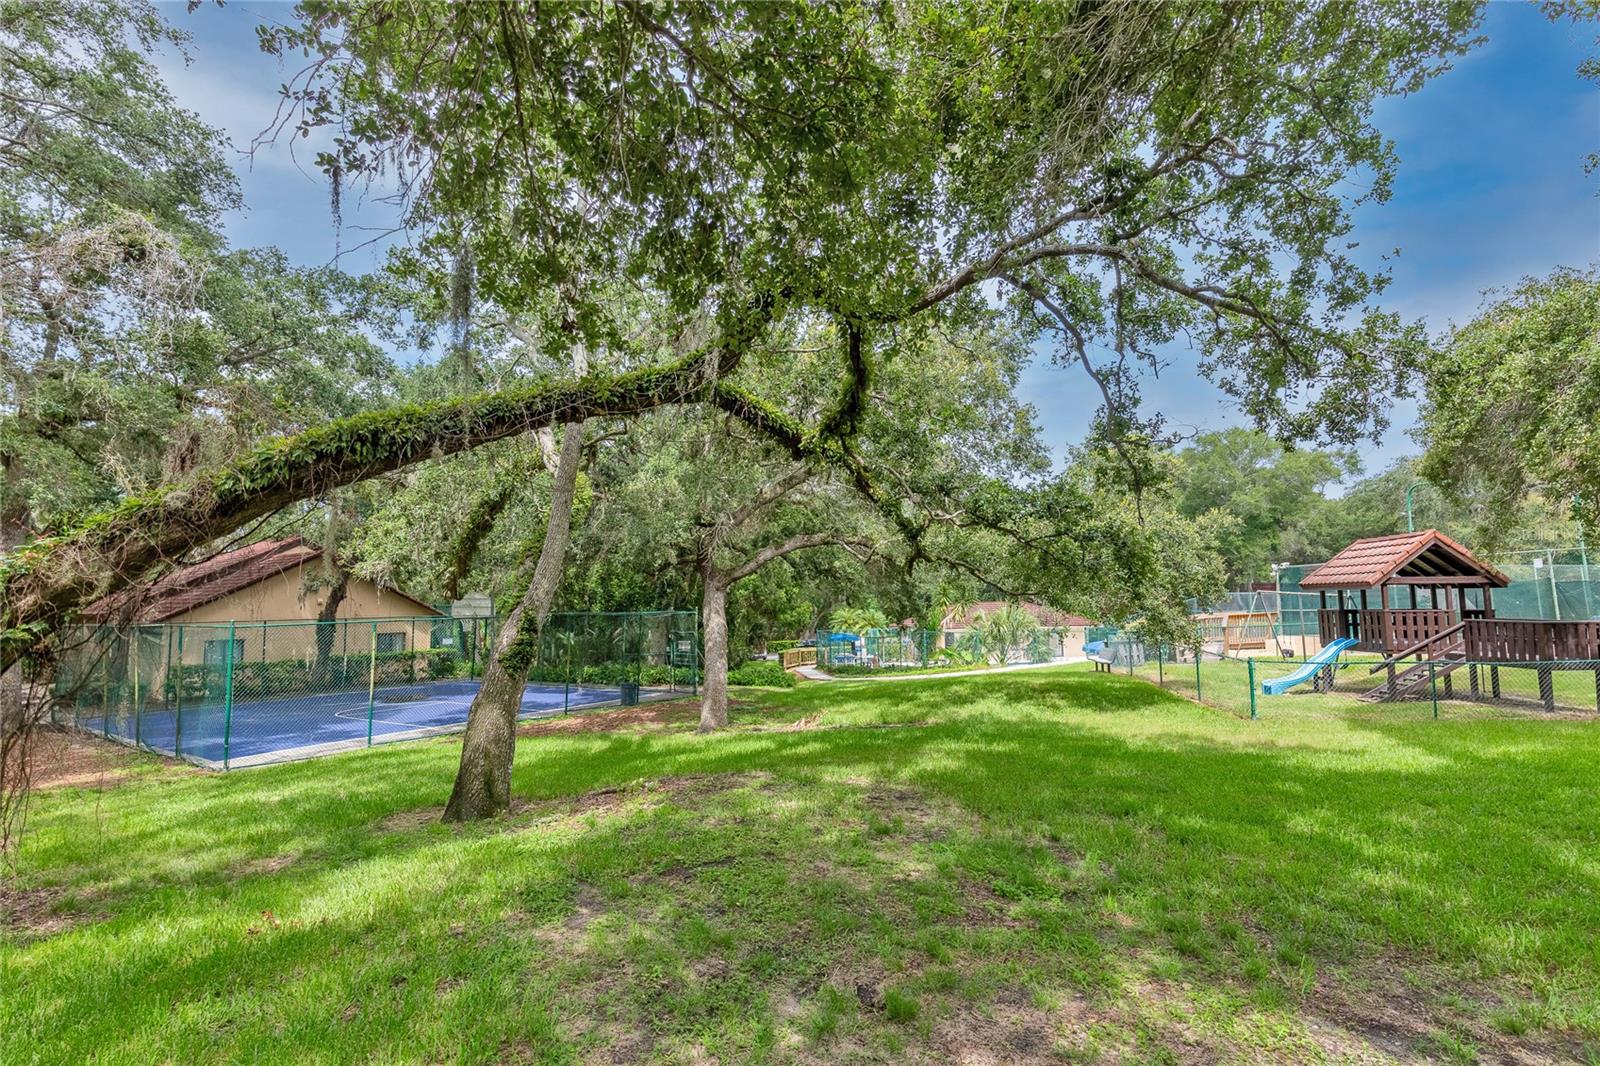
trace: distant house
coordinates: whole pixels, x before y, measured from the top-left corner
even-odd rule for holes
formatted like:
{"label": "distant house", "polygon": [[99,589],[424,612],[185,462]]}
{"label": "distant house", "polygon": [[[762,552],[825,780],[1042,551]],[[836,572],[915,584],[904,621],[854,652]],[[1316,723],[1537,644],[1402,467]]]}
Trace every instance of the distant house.
{"label": "distant house", "polygon": [[[1020,606],[1034,617],[1043,628],[1057,632],[1052,646],[1053,658],[1078,658],[1083,656],[1086,631],[1092,624],[1090,620],[1033,602],[1021,601]],[[962,611],[949,613],[941,623],[940,647],[950,647],[957,644],[977,627],[982,619],[1006,608],[1005,601],[980,601]]]}
{"label": "distant house", "polygon": [[[314,639],[314,626],[275,626],[270,623],[316,622],[331,590],[318,584],[322,551],[297,537],[256,543],[224,553],[168,574],[146,588],[99,601],[84,612],[88,621],[128,625],[193,626],[192,638],[184,643],[183,662],[192,663],[218,661],[226,654],[227,624],[234,623],[234,660],[294,657]],[[433,626],[415,621],[444,615],[415,598],[352,575],[335,615],[339,621],[370,620],[375,624],[378,653],[417,651],[431,647]],[[339,643],[368,649],[373,643],[372,631],[345,638],[350,626],[338,626]]]}

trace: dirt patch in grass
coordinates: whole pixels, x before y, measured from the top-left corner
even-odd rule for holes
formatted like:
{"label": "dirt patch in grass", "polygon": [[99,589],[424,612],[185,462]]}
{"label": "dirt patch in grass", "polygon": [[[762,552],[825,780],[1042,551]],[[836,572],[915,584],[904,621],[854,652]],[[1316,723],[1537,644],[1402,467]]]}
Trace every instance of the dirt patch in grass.
{"label": "dirt patch in grass", "polygon": [[1580,1042],[1549,1031],[1515,1035],[1499,1030],[1486,1019],[1510,1006],[1506,998],[1485,989],[1463,984],[1418,960],[1387,959],[1363,965],[1352,980],[1338,981],[1320,974],[1302,1009],[1311,1038],[1332,1058],[1376,1052],[1400,1061],[1473,1061],[1522,1066],[1582,1062],[1584,1049]]}
{"label": "dirt patch in grass", "polygon": [[540,719],[520,726],[517,736],[530,737],[550,735],[593,733],[611,733],[628,731],[649,732],[679,731],[699,724],[699,705],[696,700],[684,699],[648,703],[630,707],[620,707]]}
{"label": "dirt patch in grass", "polygon": [[[700,705],[697,699],[687,698],[641,704],[634,707],[610,708],[539,719],[519,726],[518,736],[529,737],[594,733],[638,732],[642,734],[691,731],[699,725]],[[799,731],[819,728],[822,711],[793,721],[784,720],[781,714],[772,714],[772,722],[741,720],[732,721],[726,732]],[[761,704],[751,700],[731,699],[729,703],[730,712],[762,711]]]}
{"label": "dirt patch in grass", "polygon": [[[534,800],[514,796],[509,811],[501,818],[482,823],[468,823],[455,827],[462,831],[485,826],[508,832],[550,827],[551,823],[587,815],[609,813],[627,808],[636,810],[659,804],[664,798],[709,794],[770,779],[770,775],[759,773],[735,773],[712,775],[683,775],[643,780],[625,785],[609,786],[572,796]],[[445,809],[441,804],[394,812],[372,823],[378,832],[406,832],[441,822]]]}
{"label": "dirt patch in grass", "polygon": [[590,925],[608,911],[604,895],[592,884],[584,882],[579,884],[571,902],[571,908],[563,918],[539,922],[531,920],[529,915],[518,912],[509,918],[508,924],[519,926],[531,926],[526,933],[548,948],[572,957],[582,951]]}
{"label": "dirt patch in grass", "polygon": [[230,872],[236,877],[276,874],[299,861],[300,856],[296,854],[283,854],[255,858],[235,865]]}
{"label": "dirt patch in grass", "polygon": [[[101,790],[115,787],[127,778],[134,764],[142,759],[155,759],[176,765],[177,761],[146,753],[137,752],[123,745],[57,727],[38,727],[29,741],[27,764],[30,789],[37,791],[65,788],[85,788]],[[5,776],[8,782],[19,769],[15,764],[5,767]]]}
{"label": "dirt patch in grass", "polygon": [[995,1002],[987,1007],[962,1006],[940,1021],[932,1030],[929,1041],[937,1059],[962,1066],[1001,1066],[1006,1063],[1021,1066],[1063,1062],[1062,1051],[1076,1046],[1072,1021],[1082,1025],[1084,1018],[1070,1019],[1040,1008],[1027,999],[1009,1000],[997,995]]}
{"label": "dirt patch in grass", "polygon": [[25,888],[16,883],[13,876],[0,877],[0,924],[9,936],[24,941],[44,939],[80,925],[105,919],[108,915],[62,906],[69,896],[68,889],[54,886]]}
{"label": "dirt patch in grass", "polygon": [[574,796],[545,800],[513,802],[513,812],[543,823],[547,818],[652,806],[668,799],[687,802],[732,789],[757,785],[771,780],[771,775],[757,772],[703,775],[680,775],[646,779],[626,785],[604,787]]}
{"label": "dirt patch in grass", "polygon": [[415,829],[441,821],[445,808],[441,805],[437,805],[393,812],[373,824],[376,830],[382,832],[401,832]]}

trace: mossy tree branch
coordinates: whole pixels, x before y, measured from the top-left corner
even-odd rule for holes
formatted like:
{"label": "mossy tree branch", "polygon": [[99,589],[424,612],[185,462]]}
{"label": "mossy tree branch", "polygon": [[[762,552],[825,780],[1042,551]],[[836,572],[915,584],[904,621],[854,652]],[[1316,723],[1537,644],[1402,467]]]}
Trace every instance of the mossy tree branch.
{"label": "mossy tree branch", "polygon": [[704,398],[719,375],[732,370],[749,337],[702,350],[670,365],[611,376],[590,375],[573,382],[544,384],[459,400],[360,414],[303,433],[267,442],[227,466],[189,482],[130,499],[64,535],[32,543],[5,558],[0,577],[0,669],[7,669],[93,600],[147,578],[197,548],[289,504],[428,459],[454,454],[553,424],[599,417],[631,416],[661,406]]}

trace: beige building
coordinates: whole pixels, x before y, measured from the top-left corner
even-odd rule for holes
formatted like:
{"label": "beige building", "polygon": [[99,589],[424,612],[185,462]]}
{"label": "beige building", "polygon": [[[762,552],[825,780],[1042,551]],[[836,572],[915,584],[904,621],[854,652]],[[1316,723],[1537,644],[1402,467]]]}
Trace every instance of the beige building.
{"label": "beige building", "polygon": [[[1037,603],[1022,601],[1019,605],[1034,617],[1043,628],[1053,631],[1051,651],[1052,658],[1083,658],[1087,628],[1092,624],[1088,619],[1056,610]],[[953,612],[944,619],[941,628],[939,647],[954,646],[979,624],[980,619],[1005,609],[1005,601],[981,601],[958,613]]]}
{"label": "beige building", "polygon": [[[317,654],[317,621],[330,593],[319,562],[322,552],[299,538],[260,542],[230,551],[174,572],[138,592],[97,603],[85,613],[90,620],[116,624],[182,627],[182,661],[186,664],[216,663],[226,658],[229,623],[233,623],[233,661],[242,662],[304,658]],[[334,617],[343,624],[334,627],[329,653],[338,655],[375,649],[384,655],[431,648],[433,626],[426,619],[445,616],[417,599],[351,575]]]}

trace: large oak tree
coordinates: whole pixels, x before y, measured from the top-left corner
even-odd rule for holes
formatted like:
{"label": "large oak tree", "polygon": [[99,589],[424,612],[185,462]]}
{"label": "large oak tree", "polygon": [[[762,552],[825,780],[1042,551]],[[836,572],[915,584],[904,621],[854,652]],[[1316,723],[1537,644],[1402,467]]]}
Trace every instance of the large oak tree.
{"label": "large oak tree", "polygon": [[[8,563],[3,605],[8,663],[90,596],[147,575],[212,537],[288,503],[356,480],[554,424],[690,401],[711,402],[809,462],[837,467],[916,546],[937,535],[932,493],[889,484],[852,448],[873,363],[921,331],[988,311],[997,296],[1066,363],[1079,366],[1104,403],[1101,431],[1135,488],[1151,426],[1138,410],[1138,376],[1156,348],[1186,333],[1205,372],[1280,436],[1349,438],[1371,428],[1395,379],[1408,373],[1421,333],[1373,306],[1385,280],[1359,268],[1346,248],[1353,203],[1386,197],[1396,158],[1371,118],[1376,99],[1414,89],[1467,45],[1476,4],[1222,5],[1127,3],[812,5],[731,2],[453,5],[368,0],[305,2],[300,25],[267,33],[275,50],[310,58],[290,84],[282,129],[335,135],[320,161],[338,188],[367,179],[390,181],[420,256],[468,258],[484,298],[519,308],[536,292],[575,324],[570,343],[611,350],[636,370],[336,422],[121,506],[74,535],[24,551]],[[750,348],[798,314],[836,322],[836,402],[812,416],[750,389],[738,372]],[[1053,551],[1097,532],[1093,493],[1070,487],[1018,504],[995,483],[965,513],[997,534]],[[704,336],[690,355],[664,364],[639,349],[611,317],[604,294],[620,280],[651,292],[675,328]]]}

